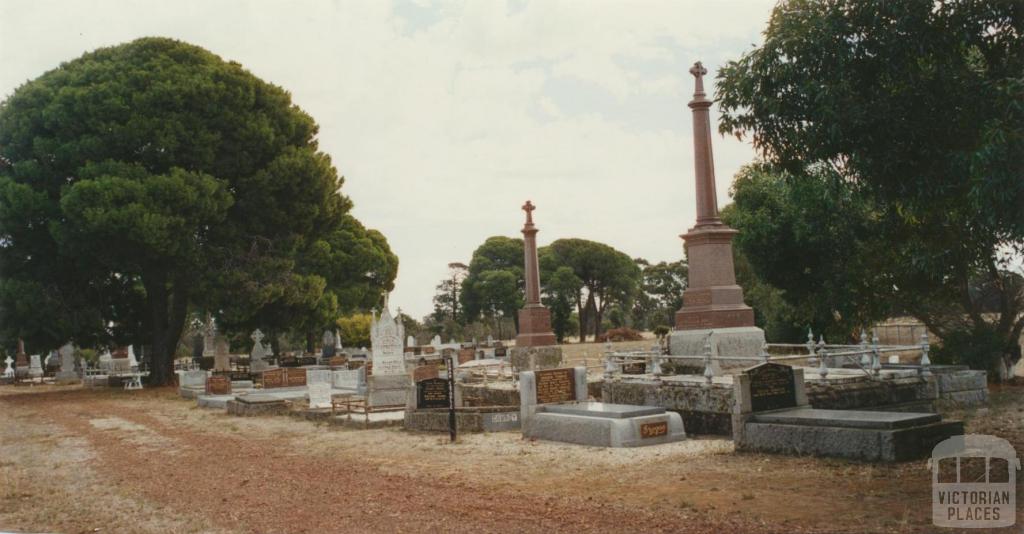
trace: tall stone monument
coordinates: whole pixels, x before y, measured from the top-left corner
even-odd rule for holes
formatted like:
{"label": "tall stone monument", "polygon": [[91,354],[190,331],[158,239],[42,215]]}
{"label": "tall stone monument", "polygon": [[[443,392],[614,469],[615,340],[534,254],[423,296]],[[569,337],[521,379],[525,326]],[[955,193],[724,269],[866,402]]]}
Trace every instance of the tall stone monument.
{"label": "tall stone monument", "polygon": [[[692,110],[693,120],[697,223],[682,236],[689,267],[688,286],[683,295],[683,306],[675,315],[675,330],[670,337],[670,353],[674,355],[703,355],[705,342],[710,343],[712,355],[749,357],[756,361],[764,342],[764,332],[754,326],[754,310],[744,303],[742,288],[736,284],[731,242],[737,231],[724,224],[719,217],[717,203],[709,112],[712,102],[704,92],[703,77],[708,71],[698,61],[689,71],[696,79],[695,97],[688,104]],[[750,362],[736,361],[733,366],[747,366]]]}
{"label": "tall stone monument", "polygon": [[368,406],[394,406],[406,404],[408,390],[412,387],[411,375],[406,370],[404,356],[404,327],[400,318],[393,317],[389,310],[388,299],[385,298],[384,307],[379,318],[374,315],[371,325],[371,365],[369,374],[366,378],[366,389],[365,394]]}
{"label": "tall stone monument", "polygon": [[550,324],[550,311],[540,303],[539,267],[536,240],[537,229],[532,218],[532,213],[536,208],[529,199],[522,207],[526,214],[526,221],[522,230],[524,237],[524,256],[525,302],[518,315],[519,332],[516,338],[516,346],[512,352],[511,359],[513,366],[521,371],[557,367],[562,364],[562,354]]}
{"label": "tall stone monument", "polygon": [[29,361],[27,354],[25,352],[24,342],[20,337],[18,340],[17,350],[15,360],[15,368],[17,377],[23,377],[28,375]]}

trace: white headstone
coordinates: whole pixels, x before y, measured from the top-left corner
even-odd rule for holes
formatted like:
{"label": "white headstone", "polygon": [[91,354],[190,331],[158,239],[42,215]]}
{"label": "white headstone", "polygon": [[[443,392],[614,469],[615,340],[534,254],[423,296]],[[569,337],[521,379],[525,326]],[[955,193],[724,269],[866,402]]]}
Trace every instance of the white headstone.
{"label": "white headstone", "polygon": [[493,345],[494,344],[494,340],[492,336],[490,335],[488,335],[487,340],[487,346],[489,347]]}
{"label": "white headstone", "polygon": [[335,343],[334,335],[331,331],[325,330],[322,337],[322,347],[333,347]]}
{"label": "white headstone", "polygon": [[3,378],[12,378],[15,376],[15,372],[13,368],[12,369],[12,364],[14,361],[9,355],[5,360],[6,367],[3,374]]}
{"label": "white headstone", "polygon": [[99,362],[110,362],[112,359],[112,355],[108,348],[104,353],[99,356]]}
{"label": "white headstone", "polygon": [[412,347],[416,346],[416,342],[415,337],[411,335],[407,337],[406,342],[406,347]]}
{"label": "white headstone", "polygon": [[250,372],[261,372],[265,370],[269,367],[268,364],[264,358],[267,356],[265,348],[261,341],[265,335],[258,329],[255,329],[251,335],[251,338],[254,342],[253,348],[250,354]]}
{"label": "white headstone", "polygon": [[335,336],[334,334],[335,342],[335,349],[336,353],[341,351],[343,348],[341,340],[340,331],[336,330],[335,331]]}
{"label": "white headstone", "polygon": [[404,349],[402,342],[404,335],[404,328],[400,319],[392,318],[386,302],[379,320],[375,317],[371,325],[372,362],[373,366],[372,372],[374,376],[395,375],[404,375],[406,372],[403,353]]}
{"label": "white headstone", "polygon": [[208,316],[208,322],[204,329],[203,348],[203,357],[213,357],[217,354],[216,345],[216,333],[217,331],[215,321],[212,316]]}
{"label": "white headstone", "polygon": [[309,408],[331,408],[331,386],[330,382],[318,382],[308,384],[307,387],[309,398]]}
{"label": "white headstone", "polygon": [[440,348],[442,344],[441,339],[439,335],[435,335],[432,339],[430,345],[436,349],[440,349]]}
{"label": "white headstone", "polygon": [[35,354],[30,356],[29,376],[35,378],[43,376],[43,370],[41,364],[41,358],[39,354]]}
{"label": "white headstone", "polygon": [[128,349],[128,353],[129,367],[133,370],[137,370],[139,363],[134,353],[133,346],[129,344]]}
{"label": "white headstone", "polygon": [[74,349],[71,343],[67,343],[59,350],[60,358],[61,372],[69,372],[73,373],[75,368],[74,353]]}
{"label": "white headstone", "polygon": [[180,387],[189,387],[200,388],[205,387],[207,379],[209,375],[208,371],[202,370],[190,370],[182,372],[180,376]]}

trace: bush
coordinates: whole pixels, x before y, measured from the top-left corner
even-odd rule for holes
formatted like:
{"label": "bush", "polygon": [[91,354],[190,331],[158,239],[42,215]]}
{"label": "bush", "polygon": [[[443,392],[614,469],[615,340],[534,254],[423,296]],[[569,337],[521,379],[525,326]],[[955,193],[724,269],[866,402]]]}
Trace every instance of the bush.
{"label": "bush", "polygon": [[669,327],[664,325],[658,325],[653,329],[653,333],[660,339],[665,337],[670,331]]}
{"label": "bush", "polygon": [[641,341],[643,338],[639,331],[633,329],[628,327],[622,327],[620,328],[611,329],[597,337],[597,342],[605,342],[609,340],[614,342],[629,341]]}

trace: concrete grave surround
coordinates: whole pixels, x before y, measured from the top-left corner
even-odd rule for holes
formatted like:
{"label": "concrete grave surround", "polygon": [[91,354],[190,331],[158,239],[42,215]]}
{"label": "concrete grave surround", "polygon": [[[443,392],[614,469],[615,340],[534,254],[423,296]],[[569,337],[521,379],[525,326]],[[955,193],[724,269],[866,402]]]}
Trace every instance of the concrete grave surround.
{"label": "concrete grave surround", "polygon": [[[546,373],[561,373],[563,369],[536,371],[525,371],[520,373],[520,419],[524,437],[603,447],[625,447],[642,446],[684,440],[685,434],[681,417],[660,407],[623,405],[587,401],[586,369],[581,367],[572,368],[574,401],[538,405],[538,384]],[[543,396],[552,394],[546,391]]]}
{"label": "concrete grave surround", "polygon": [[762,364],[734,376],[734,393],[733,438],[737,449],[788,454],[839,457],[873,461],[902,461],[926,456],[935,444],[951,436],[963,434],[963,423],[958,421],[943,422],[938,414],[876,411],[815,409],[809,405],[802,369],[793,368],[795,406],[771,410],[755,411],[757,403],[752,401],[752,389],[757,390],[757,384],[752,385],[750,372],[760,367],[778,364]]}
{"label": "concrete grave surround", "polygon": [[307,381],[307,385],[315,384],[319,383],[330,384],[332,383],[332,371],[328,369],[307,369],[306,373]]}
{"label": "concrete grave surround", "polygon": [[552,346],[557,344],[556,338],[551,329],[550,320],[550,311],[541,304],[540,297],[539,267],[536,240],[537,229],[533,223],[532,216],[535,207],[528,199],[522,208],[526,213],[526,221],[522,230],[524,237],[524,272],[526,289],[524,307],[519,311],[518,320],[519,332],[516,338],[516,347],[529,347]]}
{"label": "concrete grave surround", "polygon": [[[708,71],[698,62],[689,70],[696,80],[694,97],[688,105],[692,109],[694,140],[697,223],[683,236],[689,268],[687,289],[683,293],[683,306],[675,315],[675,330],[670,337],[670,352],[674,355],[703,355],[705,337],[711,333],[712,355],[747,356],[756,359],[764,343],[764,332],[754,326],[754,311],[744,303],[742,289],[736,284],[731,241],[737,232],[723,223],[720,218],[717,203],[709,112],[712,102],[704,92],[703,77]],[[749,365],[739,361],[736,365]]]}

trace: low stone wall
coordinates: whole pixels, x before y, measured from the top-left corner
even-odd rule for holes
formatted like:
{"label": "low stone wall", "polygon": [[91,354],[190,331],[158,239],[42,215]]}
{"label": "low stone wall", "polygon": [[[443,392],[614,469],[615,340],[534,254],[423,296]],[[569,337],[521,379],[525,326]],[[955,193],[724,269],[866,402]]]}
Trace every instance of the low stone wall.
{"label": "low stone wall", "polygon": [[920,377],[908,377],[885,380],[867,380],[863,378],[851,379],[847,381],[830,381],[810,380],[806,381],[806,389],[809,402],[813,408],[842,410],[867,409],[883,406],[909,403],[930,402],[935,399],[934,382]]}
{"label": "low stone wall", "polygon": [[987,375],[985,371],[964,370],[951,373],[935,373],[938,392],[937,407],[940,411],[977,407],[988,403]]}
{"label": "low stone wall", "polygon": [[497,388],[489,387],[483,384],[469,384],[457,383],[455,386],[461,390],[461,398],[465,407],[515,406],[519,406],[520,402],[519,393],[518,389],[508,388]]}
{"label": "low stone wall", "polygon": [[242,402],[235,400],[229,400],[226,404],[226,410],[228,414],[238,416],[251,416],[274,415],[286,414],[290,411],[287,402],[277,403],[261,403],[251,404]]}
{"label": "low stone wall", "polygon": [[660,406],[680,414],[683,420],[685,431],[690,434],[732,435],[731,413],[734,400],[732,385],[718,384],[706,387],[701,383],[664,381],[660,383],[648,380],[643,381],[614,379],[602,383],[602,402],[635,405]]}
{"label": "low stone wall", "polygon": [[[456,408],[456,426],[457,432],[476,432],[514,430],[519,430],[519,406],[491,406],[475,408]],[[412,431],[435,432],[449,432],[449,411],[445,409],[429,409],[406,411],[404,421],[404,428]]]}

